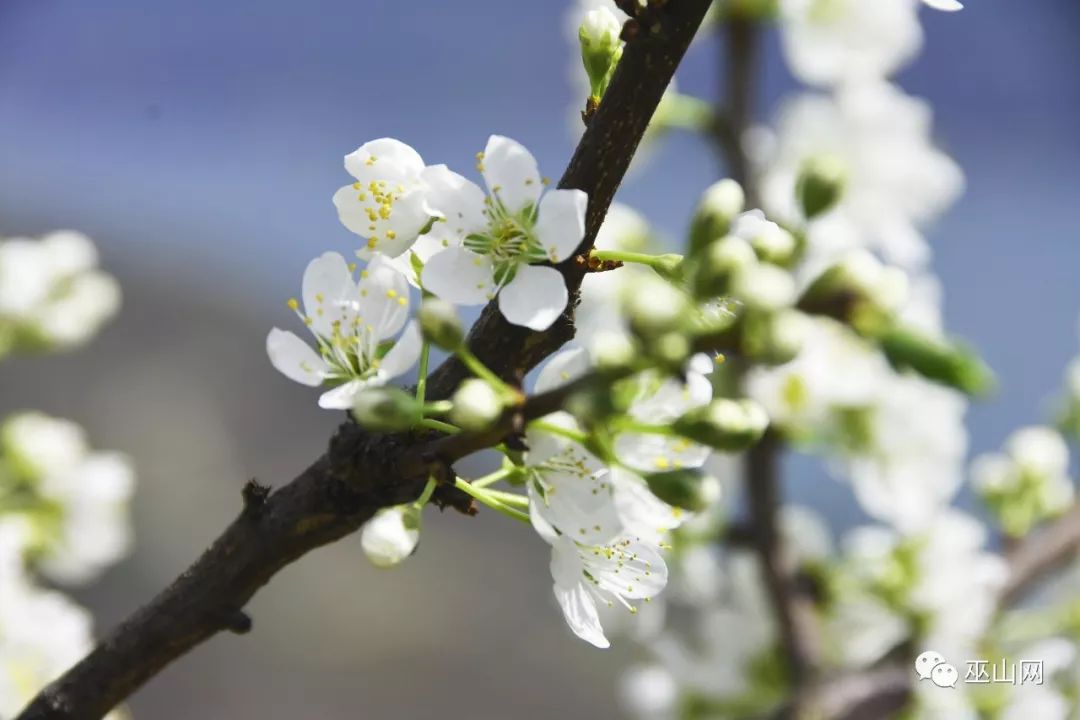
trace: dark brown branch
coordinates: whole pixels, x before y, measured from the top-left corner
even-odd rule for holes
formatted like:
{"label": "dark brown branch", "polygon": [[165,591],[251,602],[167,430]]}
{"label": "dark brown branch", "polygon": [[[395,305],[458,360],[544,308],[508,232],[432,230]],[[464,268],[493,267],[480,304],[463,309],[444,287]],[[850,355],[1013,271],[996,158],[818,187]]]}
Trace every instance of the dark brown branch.
{"label": "dark brown branch", "polygon": [[813,599],[810,594],[798,581],[796,570],[783,547],[779,519],[781,496],[779,463],[781,451],[781,442],[778,436],[770,431],[748,451],[746,467],[746,487],[753,541],[761,566],[764,581],[777,622],[781,642],[793,685],[796,691],[811,680],[820,654],[820,643]]}
{"label": "dark brown branch", "polygon": [[1009,575],[1001,596],[1000,605],[1007,606],[1014,604],[1025,596],[1037,583],[1055,570],[1077,558],[1080,548],[1080,504],[1077,504],[1064,515],[1026,538],[1007,553]]}
{"label": "dark brown branch", "polygon": [[[116,628],[84,659],[42,691],[20,715],[19,720],[90,720],[104,715],[174,660],[218,632],[243,626],[238,614],[251,597],[283,567],[312,550],[354,532],[380,508],[417,499],[428,475],[400,473],[399,459],[430,437],[372,435],[348,422],[340,427],[327,452],[293,481],[264,498],[249,491],[247,508],[192,566],[158,596]],[[627,48],[606,94],[579,143],[558,187],[584,189],[589,195],[586,236],[579,253],[589,249],[649,121],[712,0],[672,0],[660,8],[650,8],[640,20],[644,30]],[[519,378],[573,336],[573,303],[549,332],[537,333],[506,323],[493,304],[486,307],[468,338],[474,353],[504,378]],[[429,398],[447,398],[466,375],[460,363],[449,361],[433,372],[428,382]],[[585,268],[571,258],[558,266],[574,295]]]}

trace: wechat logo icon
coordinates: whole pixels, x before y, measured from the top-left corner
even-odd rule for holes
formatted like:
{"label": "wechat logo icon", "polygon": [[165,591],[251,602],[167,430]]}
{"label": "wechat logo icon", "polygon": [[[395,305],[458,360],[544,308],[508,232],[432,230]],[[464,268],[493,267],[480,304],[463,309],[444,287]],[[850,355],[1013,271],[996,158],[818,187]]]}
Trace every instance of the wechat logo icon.
{"label": "wechat logo icon", "polygon": [[934,651],[927,651],[919,655],[915,661],[915,670],[920,680],[929,680],[936,685],[943,688],[948,687],[954,688],[959,677],[957,669],[953,665],[949,664],[941,654]]}

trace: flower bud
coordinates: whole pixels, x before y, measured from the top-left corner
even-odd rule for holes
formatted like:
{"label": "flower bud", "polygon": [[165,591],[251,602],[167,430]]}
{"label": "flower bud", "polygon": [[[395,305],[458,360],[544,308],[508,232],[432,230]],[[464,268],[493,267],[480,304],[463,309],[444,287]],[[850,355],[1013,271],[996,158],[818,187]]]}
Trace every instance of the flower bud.
{"label": "flower bud", "polygon": [[503,402],[498,393],[489,383],[478,378],[473,378],[464,381],[452,397],[452,408],[449,414],[450,421],[464,430],[479,431],[489,428],[503,413]]}
{"label": "flower bud", "polygon": [[648,347],[649,354],[664,368],[676,371],[685,365],[693,350],[689,339],[685,334],[677,332],[668,332],[657,337]]}
{"label": "flower bud", "polygon": [[411,429],[422,417],[422,409],[414,396],[400,388],[390,387],[371,388],[363,391],[356,397],[352,410],[352,415],[360,425],[369,430],[377,432],[401,432]]}
{"label": "flower bud", "polygon": [[777,266],[766,263],[760,263],[744,268],[733,277],[732,294],[745,303],[748,307],[767,312],[773,312],[792,306],[796,298],[796,291],[794,280],[789,272]]}
{"label": "flower bud", "polygon": [[674,428],[677,433],[689,439],[722,451],[732,452],[744,449],[760,439],[770,422],[763,408],[757,402],[747,399],[737,400],[719,398],[702,407],[696,408],[683,415],[674,422]]}
{"label": "flower bud", "polygon": [[812,323],[803,313],[792,309],[785,309],[764,316],[758,315],[749,316],[745,319],[743,337],[743,348],[747,355],[759,362],[769,365],[779,365],[791,361],[800,352],[806,339],[812,330]]}
{"label": "flower bud", "polygon": [[420,509],[410,505],[402,505],[381,510],[369,521],[365,524],[361,532],[361,544],[364,552],[372,564],[380,568],[388,568],[398,565],[410,556],[415,550],[419,540],[420,528]]}
{"label": "flower bud", "polygon": [[718,297],[729,293],[733,276],[744,269],[756,263],[757,259],[754,250],[747,241],[739,237],[729,235],[716,242],[710,244],[701,255],[694,272],[693,285],[695,295],[700,298]]}
{"label": "flower bud", "polygon": [[690,254],[697,255],[711,243],[728,234],[731,224],[744,207],[745,195],[740,185],[732,179],[723,179],[712,185],[704,192],[691,223],[690,234]]}
{"label": "flower bud", "polygon": [[623,45],[620,39],[622,27],[615,15],[607,8],[601,7],[587,13],[578,31],[582,61],[590,83],[591,95],[598,99],[603,97],[623,50]]}
{"label": "flower bud", "polygon": [[418,313],[421,331],[424,338],[433,345],[444,350],[453,351],[460,347],[464,340],[464,332],[462,324],[453,305],[441,299],[432,297],[424,300]]}
{"label": "flower bud", "polygon": [[719,485],[714,478],[704,475],[699,470],[681,469],[646,476],[646,481],[650,490],[656,497],[669,505],[694,512],[698,512],[707,508],[719,499],[720,490]]}
{"label": "flower bud", "polygon": [[961,344],[936,338],[919,331],[898,326],[886,329],[879,337],[881,348],[892,366],[898,370],[910,369],[929,379],[957,389],[970,395],[984,395],[994,387],[994,377],[991,371],[974,352]]}
{"label": "flower bud", "polygon": [[691,308],[689,299],[684,293],[669,282],[658,277],[644,277],[627,288],[622,297],[623,308],[634,331],[644,337],[653,337],[678,328],[686,322]]}
{"label": "flower bud", "polygon": [[774,222],[767,219],[761,210],[752,210],[738,215],[731,228],[730,233],[749,242],[760,259],[769,263],[784,265],[791,261],[797,248],[797,244],[792,234]]}
{"label": "flower bud", "polygon": [[595,370],[600,373],[622,374],[632,368],[639,356],[640,348],[633,338],[624,332],[608,331],[599,331],[595,336],[589,347],[589,353]]}
{"label": "flower bud", "polygon": [[811,219],[831,209],[842,197],[846,181],[846,168],[840,159],[832,155],[819,155],[805,160],[796,182],[796,193],[805,217]]}

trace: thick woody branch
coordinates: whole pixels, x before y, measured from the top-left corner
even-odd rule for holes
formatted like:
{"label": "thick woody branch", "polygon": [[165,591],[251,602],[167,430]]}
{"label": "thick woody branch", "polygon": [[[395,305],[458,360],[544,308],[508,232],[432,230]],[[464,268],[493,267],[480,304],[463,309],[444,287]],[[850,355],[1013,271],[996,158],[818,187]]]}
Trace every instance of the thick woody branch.
{"label": "thick woody branch", "polygon": [[[350,422],[340,426],[327,452],[292,482],[270,494],[249,490],[245,509],[194,565],[149,603],[108,634],[89,655],[41,692],[21,714],[19,720],[88,720],[101,717],[173,661],[221,630],[246,631],[251,623],[241,609],[280,569],[308,552],[355,531],[380,508],[417,499],[428,475],[404,472],[399,460],[431,440],[430,436],[368,434]],[[712,0],[672,0],[650,8],[640,20],[643,31],[628,45],[607,92],[578,145],[558,187],[583,189],[589,196],[586,237],[579,252],[588,251],[653,112]],[[468,339],[473,352],[504,378],[518,379],[573,336],[573,304],[548,332],[537,333],[506,323],[494,305],[487,306]],[[448,397],[467,374],[458,361],[450,360],[435,371],[428,381],[429,397]],[[558,266],[575,296],[585,268],[571,257]],[[471,448],[462,445],[447,455],[451,457]]]}
{"label": "thick woody branch", "polygon": [[1001,595],[1001,606],[1012,605],[1019,601],[1041,581],[1054,571],[1076,559],[1080,553],[1080,504],[1077,504],[1064,515],[1026,538],[1007,553],[1009,576]]}

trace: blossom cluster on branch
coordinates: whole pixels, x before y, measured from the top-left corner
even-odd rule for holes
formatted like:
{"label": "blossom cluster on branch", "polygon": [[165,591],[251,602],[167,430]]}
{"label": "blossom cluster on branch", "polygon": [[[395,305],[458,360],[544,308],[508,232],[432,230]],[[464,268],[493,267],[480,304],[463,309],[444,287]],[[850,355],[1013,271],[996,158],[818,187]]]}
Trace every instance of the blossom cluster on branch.
{"label": "blossom cluster on branch", "polygon": [[[131,462],[120,453],[91,451],[84,430],[73,422],[26,410],[0,420],[0,718],[11,718],[46,684],[92,648],[93,617],[61,591],[42,586],[41,579],[67,586],[90,582],[127,552],[132,541],[127,507],[135,484]],[[118,308],[119,293],[115,279],[97,269],[97,252],[90,240],[78,232],[54,232],[40,239],[0,239],[0,357],[17,352],[39,352],[72,347],[88,340]]]}

